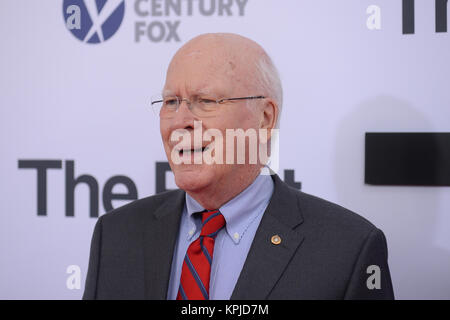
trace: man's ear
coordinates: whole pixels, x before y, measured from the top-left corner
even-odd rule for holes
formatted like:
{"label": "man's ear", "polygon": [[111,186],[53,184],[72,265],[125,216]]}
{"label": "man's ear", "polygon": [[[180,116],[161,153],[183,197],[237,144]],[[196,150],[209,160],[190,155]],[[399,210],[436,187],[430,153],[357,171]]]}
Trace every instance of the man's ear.
{"label": "man's ear", "polygon": [[266,98],[265,100],[264,98],[264,104],[262,108],[262,115],[260,123],[260,129],[266,129],[267,131],[267,138],[270,139],[272,132],[270,130],[275,129],[278,117],[278,106],[276,102],[270,98]]}

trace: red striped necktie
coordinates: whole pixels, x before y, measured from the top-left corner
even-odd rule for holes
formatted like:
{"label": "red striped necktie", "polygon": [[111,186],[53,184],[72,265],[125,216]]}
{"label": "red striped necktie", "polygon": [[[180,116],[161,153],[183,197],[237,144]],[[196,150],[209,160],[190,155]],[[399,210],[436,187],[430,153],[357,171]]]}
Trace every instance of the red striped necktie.
{"label": "red striped necktie", "polygon": [[213,257],[215,238],[217,234],[225,225],[225,219],[219,210],[202,211],[202,227],[200,236],[190,244],[183,262],[179,290],[177,296],[177,300],[209,300],[209,291],[211,267]]}

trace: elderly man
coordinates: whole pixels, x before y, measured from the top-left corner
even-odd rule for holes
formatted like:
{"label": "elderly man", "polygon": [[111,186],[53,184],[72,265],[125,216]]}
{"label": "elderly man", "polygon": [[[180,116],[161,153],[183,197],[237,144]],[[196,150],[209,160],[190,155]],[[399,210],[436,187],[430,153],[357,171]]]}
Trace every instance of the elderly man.
{"label": "elderly man", "polygon": [[[387,246],[383,233],[365,219],[339,206],[291,188],[275,175],[260,174],[266,161],[249,161],[253,152],[248,139],[244,141],[245,162],[234,161],[237,144],[224,144],[222,138],[227,136],[227,129],[267,133],[257,136],[257,152],[270,142],[272,130],[277,127],[282,101],[281,85],[275,68],[265,51],[254,41],[234,34],[205,34],[192,39],[177,52],[170,63],[162,96],[151,100],[159,115],[162,141],[179,190],[170,191],[133,202],[100,217],[94,231],[84,299],[379,299],[392,299],[393,293],[387,259]],[[215,133],[208,136],[194,142],[197,130]],[[201,161],[208,153],[215,161]],[[222,153],[229,161],[218,161]]]}

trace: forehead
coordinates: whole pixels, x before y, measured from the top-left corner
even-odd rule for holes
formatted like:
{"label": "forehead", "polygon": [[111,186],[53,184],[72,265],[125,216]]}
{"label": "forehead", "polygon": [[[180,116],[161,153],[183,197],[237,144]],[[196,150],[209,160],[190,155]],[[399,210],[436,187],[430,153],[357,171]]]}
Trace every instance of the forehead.
{"label": "forehead", "polygon": [[198,94],[203,93],[208,94],[227,95],[239,90],[240,87],[246,87],[245,82],[250,79],[249,67],[243,63],[241,59],[235,55],[225,51],[207,49],[203,50],[196,49],[194,50],[187,50],[177,53],[170,64],[167,73],[164,91],[176,94],[186,93],[187,94]]}

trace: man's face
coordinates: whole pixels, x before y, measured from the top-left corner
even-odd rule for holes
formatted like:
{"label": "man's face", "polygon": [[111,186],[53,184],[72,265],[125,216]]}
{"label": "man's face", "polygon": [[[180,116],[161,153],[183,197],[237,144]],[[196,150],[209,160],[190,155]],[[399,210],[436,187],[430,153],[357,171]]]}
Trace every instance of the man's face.
{"label": "man's face", "polygon": [[[230,102],[219,105],[217,116],[202,118],[195,115],[190,111],[186,102],[182,102],[173,118],[160,120],[160,128],[164,147],[178,187],[189,192],[200,192],[205,188],[212,190],[219,190],[225,185],[229,188],[239,185],[239,180],[255,172],[255,165],[248,164],[248,157],[245,164],[225,164],[227,150],[223,149],[224,164],[208,164],[204,162],[200,164],[194,164],[193,158],[199,154],[192,153],[192,164],[174,164],[172,157],[173,149],[180,141],[171,141],[171,135],[174,131],[184,129],[191,133],[191,147],[194,148],[194,121],[201,121],[202,132],[211,129],[218,129],[222,134],[225,145],[226,129],[236,129],[241,127],[244,131],[253,127],[257,132],[260,122],[260,114],[257,107],[257,102],[248,102],[244,100]],[[220,50],[212,50],[207,46],[199,46],[179,52],[173,59],[168,70],[163,94],[171,96],[175,95],[181,98],[190,100],[197,96],[214,99],[251,96],[260,94],[251,85],[249,67],[220,52]],[[208,145],[210,141],[202,141],[202,147]]]}

